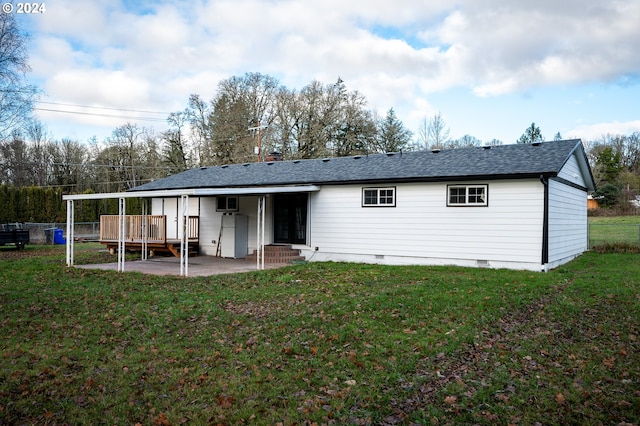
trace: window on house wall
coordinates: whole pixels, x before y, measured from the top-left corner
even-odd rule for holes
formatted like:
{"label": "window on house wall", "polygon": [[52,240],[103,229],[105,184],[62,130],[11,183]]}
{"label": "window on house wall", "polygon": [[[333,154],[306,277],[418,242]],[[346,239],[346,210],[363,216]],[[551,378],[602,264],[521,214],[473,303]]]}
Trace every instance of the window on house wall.
{"label": "window on house wall", "polygon": [[236,196],[217,196],[217,206],[216,211],[229,212],[234,212],[239,210],[238,197]]}
{"label": "window on house wall", "polygon": [[447,188],[447,206],[488,206],[488,185],[449,185]]}
{"label": "window on house wall", "polygon": [[382,188],[363,188],[362,203],[363,207],[395,207],[395,187],[386,187]]}

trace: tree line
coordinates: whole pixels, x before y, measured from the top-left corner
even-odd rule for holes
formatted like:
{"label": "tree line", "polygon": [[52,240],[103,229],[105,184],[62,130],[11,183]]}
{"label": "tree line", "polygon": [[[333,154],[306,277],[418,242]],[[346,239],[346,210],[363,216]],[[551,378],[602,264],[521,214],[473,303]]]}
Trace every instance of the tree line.
{"label": "tree line", "polygon": [[[152,132],[127,123],[115,130],[106,147],[102,148],[95,142],[87,145],[72,140],[52,141],[35,138],[27,142],[17,139],[0,144],[0,158],[2,174],[0,185],[0,222],[59,222],[65,219],[65,206],[62,201],[62,195],[68,193],[93,193],[122,191],[153,179],[157,179],[190,167],[191,163],[184,161],[180,166],[170,161],[170,145],[156,139]],[[640,131],[627,135],[607,135],[597,140],[584,142],[598,191],[593,194],[602,207],[617,207],[623,211],[631,208],[629,202],[640,194]],[[117,200],[90,201],[84,200],[76,202],[76,221],[98,221],[100,214],[117,214]],[[139,201],[127,203],[128,213],[140,212]],[[36,128],[31,128],[33,137],[37,135]]]}
{"label": "tree line", "polygon": [[[63,191],[59,188],[50,188],[32,186],[26,187],[20,187],[4,185],[0,185],[0,203],[3,207],[0,211],[0,223],[62,223],[66,221],[66,204],[62,199]],[[75,209],[74,214],[75,222],[98,222],[101,215],[110,214],[118,214],[118,199],[106,199],[104,200],[78,200],[74,202]],[[142,200],[133,198],[126,201],[126,214],[137,214],[141,211]],[[93,191],[85,191],[86,194]]]}

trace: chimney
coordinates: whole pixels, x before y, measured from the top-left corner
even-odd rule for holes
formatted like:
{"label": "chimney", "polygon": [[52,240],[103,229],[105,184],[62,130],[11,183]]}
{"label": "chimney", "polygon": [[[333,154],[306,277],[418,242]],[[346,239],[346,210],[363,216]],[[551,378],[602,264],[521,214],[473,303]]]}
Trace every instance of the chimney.
{"label": "chimney", "polygon": [[268,154],[265,160],[265,161],[269,162],[276,161],[282,161],[282,154],[278,152],[272,152]]}

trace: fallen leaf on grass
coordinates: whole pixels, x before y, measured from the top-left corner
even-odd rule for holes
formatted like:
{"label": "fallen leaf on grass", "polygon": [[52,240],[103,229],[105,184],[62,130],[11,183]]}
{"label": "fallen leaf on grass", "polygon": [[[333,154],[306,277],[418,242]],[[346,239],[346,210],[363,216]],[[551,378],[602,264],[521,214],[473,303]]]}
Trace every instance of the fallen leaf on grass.
{"label": "fallen leaf on grass", "polygon": [[162,413],[160,413],[153,421],[153,425],[156,426],[170,426],[170,423],[166,416]]}
{"label": "fallen leaf on grass", "polygon": [[217,402],[218,406],[225,408],[229,408],[233,405],[234,399],[232,396],[223,395],[219,395],[217,398]]}
{"label": "fallen leaf on grass", "polygon": [[557,395],[556,393],[555,399],[558,404],[562,405],[566,402],[566,398],[565,397],[562,393],[558,393]]}
{"label": "fallen leaf on grass", "polygon": [[445,397],[444,402],[449,405],[455,405],[455,404],[457,401],[457,397],[452,395]]}
{"label": "fallen leaf on grass", "polygon": [[614,366],[615,361],[615,357],[610,357],[612,358],[605,358],[603,361],[603,363],[606,367],[611,368]]}
{"label": "fallen leaf on grass", "polygon": [[282,352],[287,355],[292,355],[293,353],[293,347],[289,346],[285,346],[282,348]]}
{"label": "fallen leaf on grass", "polygon": [[503,393],[498,393],[496,396],[497,399],[504,403],[510,402],[509,401],[509,396]]}

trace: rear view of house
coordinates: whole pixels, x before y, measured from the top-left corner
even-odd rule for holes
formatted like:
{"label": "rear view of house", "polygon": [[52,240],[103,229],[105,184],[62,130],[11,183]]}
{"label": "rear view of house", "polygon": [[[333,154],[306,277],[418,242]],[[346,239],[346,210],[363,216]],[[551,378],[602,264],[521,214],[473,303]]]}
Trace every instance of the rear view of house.
{"label": "rear view of house", "polygon": [[273,161],[197,168],[146,184],[118,196],[151,199],[151,214],[166,216],[167,230],[180,238],[186,201],[189,216],[198,216],[198,242],[200,254],[227,257],[242,257],[270,245],[288,244],[310,261],[347,261],[392,264],[435,264],[537,270],[548,270],[572,259],[588,249],[587,193],[594,190],[594,183],[581,140],[566,140],[525,145],[511,145],[416,152],[405,152],[307,160]]}

